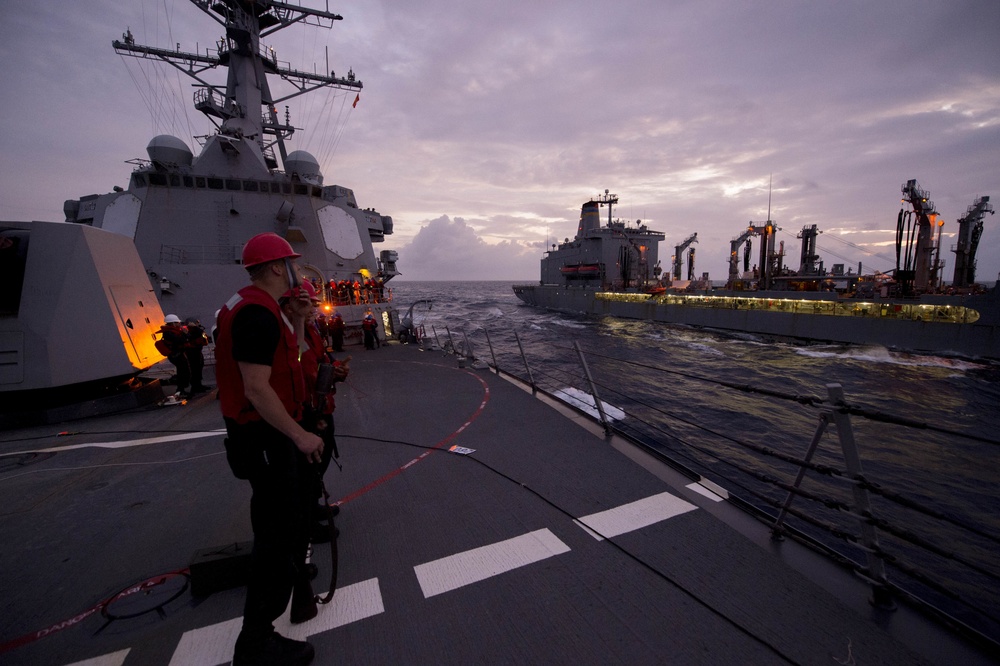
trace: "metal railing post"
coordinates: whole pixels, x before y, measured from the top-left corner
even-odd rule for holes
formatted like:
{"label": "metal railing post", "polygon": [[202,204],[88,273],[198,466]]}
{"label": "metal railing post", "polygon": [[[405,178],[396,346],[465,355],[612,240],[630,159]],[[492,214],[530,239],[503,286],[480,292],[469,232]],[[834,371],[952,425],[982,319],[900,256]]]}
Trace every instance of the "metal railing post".
{"label": "metal railing post", "polygon": [[493,346],[492,345],[489,334],[487,329],[483,328],[486,339],[490,352],[496,374],[500,375],[500,370],[497,362]]}
{"label": "metal railing post", "polygon": [[448,338],[448,343],[451,349],[451,353],[457,354],[457,350],[456,350],[450,330],[450,329],[447,325],[445,328]]}
{"label": "metal railing post", "polygon": [[835,406],[831,415],[837,431],[845,459],[848,476],[854,481],[853,490],[854,501],[861,525],[861,535],[867,558],[869,578],[872,582],[873,595],[869,601],[875,606],[888,609],[896,608],[886,582],[885,564],[878,552],[880,548],[877,533],[873,524],[868,518],[873,517],[868,491],[859,484],[863,474],[862,463],[847,411],[836,406],[844,405],[843,390],[841,384],[831,383],[826,386],[831,404]]}
{"label": "metal railing post", "polygon": [[515,329],[514,335],[522,357],[530,386],[531,386],[533,395],[537,395],[537,388],[533,379],[531,371],[524,352],[522,344]]}
{"label": "metal railing post", "polygon": [[585,373],[586,378],[590,386],[591,392],[603,426],[605,431],[606,436],[610,436],[612,431],[601,401],[594,383],[592,377],[581,350],[577,341],[574,341],[574,345]]}
{"label": "metal railing post", "polygon": [[[829,412],[823,412],[820,416],[820,422],[805,455],[803,463],[800,468],[795,481],[793,484],[793,489],[798,489],[804,477],[806,469],[806,465],[810,463],[820,440],[830,422],[831,417]],[[790,490],[786,499],[780,510],[778,515],[772,528],[772,539],[782,539],[783,525],[785,517],[790,507],[795,495],[794,490]]]}
{"label": "metal railing post", "polygon": [[473,362],[476,360],[473,348],[470,341],[468,337],[465,329],[463,327],[462,332],[464,340],[464,356]]}

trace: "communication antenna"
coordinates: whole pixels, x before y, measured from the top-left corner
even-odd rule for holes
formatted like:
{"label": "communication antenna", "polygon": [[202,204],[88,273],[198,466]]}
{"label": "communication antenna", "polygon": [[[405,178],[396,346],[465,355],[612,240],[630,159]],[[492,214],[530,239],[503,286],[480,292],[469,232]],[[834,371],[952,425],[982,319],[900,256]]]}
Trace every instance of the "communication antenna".
{"label": "communication antenna", "polygon": [[769,174],[769,189],[768,204],[768,208],[767,221],[770,222],[771,204],[771,192],[772,188],[771,187],[773,174]]}

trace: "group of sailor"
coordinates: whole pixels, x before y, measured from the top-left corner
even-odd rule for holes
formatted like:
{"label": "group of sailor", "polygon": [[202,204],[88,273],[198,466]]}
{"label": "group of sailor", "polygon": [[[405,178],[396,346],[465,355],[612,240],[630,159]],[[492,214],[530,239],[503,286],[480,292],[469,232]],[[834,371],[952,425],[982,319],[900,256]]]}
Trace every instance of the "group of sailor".
{"label": "group of sailor", "polygon": [[203,373],[204,363],[203,348],[208,345],[208,337],[199,320],[192,318],[183,323],[176,314],[168,314],[165,318],[160,330],[160,338],[155,343],[157,350],[167,358],[175,368],[175,374],[172,380],[176,383],[177,389],[174,399],[186,399],[197,393],[208,391],[213,387],[203,384]]}
{"label": "group of sailor", "polygon": [[[328,285],[334,303],[338,305],[379,303],[386,301],[387,292],[383,279],[379,276],[375,278],[354,279],[353,281],[344,279],[339,281],[331,280]],[[391,293],[388,293],[389,298],[391,301]]]}

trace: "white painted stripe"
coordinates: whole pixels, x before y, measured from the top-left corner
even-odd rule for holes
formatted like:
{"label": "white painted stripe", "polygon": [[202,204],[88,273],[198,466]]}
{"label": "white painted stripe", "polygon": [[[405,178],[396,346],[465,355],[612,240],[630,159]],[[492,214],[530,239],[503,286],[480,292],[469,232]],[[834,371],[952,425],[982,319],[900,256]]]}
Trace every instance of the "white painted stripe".
{"label": "white painted stripe", "polygon": [[310,636],[320,633],[383,613],[384,607],[378,579],[374,578],[337,589],[332,600],[329,604],[318,606],[318,613],[316,617],[304,623],[294,625],[290,623],[290,604],[283,615],[275,622],[275,629],[282,635],[297,640],[304,640]]}
{"label": "white painted stripe", "polygon": [[722,497],[700,483],[696,482],[690,484],[685,487],[713,501],[718,502],[723,501],[724,497]]}
{"label": "white painted stripe", "polygon": [[192,439],[217,436],[226,433],[225,429],[188,433],[159,437],[107,442],[93,442],[34,450],[0,453],[0,457],[38,453],[60,452],[77,449],[90,448],[97,448],[116,449]]}
{"label": "white painted stripe", "polygon": [[542,529],[518,537],[467,551],[416,566],[414,570],[426,598],[450,591],[553,556],[567,552],[571,549],[547,529]]}
{"label": "white painted stripe", "polygon": [[76,662],[66,666],[121,666],[131,649],[126,649],[116,652],[98,657]]}
{"label": "white painted stripe", "polygon": [[168,666],[217,666],[231,661],[236,640],[242,627],[242,616],[230,620],[198,629],[188,631],[183,634]]}
{"label": "white painted stripe", "polygon": [[[384,612],[384,608],[377,577],[338,589],[329,605],[320,605],[317,617],[305,623],[293,626],[289,620],[290,607],[275,623],[275,630],[284,636],[298,640]],[[184,633],[170,661],[170,666],[217,666],[231,661],[236,641],[242,627],[242,616],[234,619]]]}
{"label": "white painted stripe", "polygon": [[579,522],[588,528],[588,532],[599,539],[613,537],[636,530],[696,509],[696,506],[669,493],[665,492],[611,509],[579,518]]}

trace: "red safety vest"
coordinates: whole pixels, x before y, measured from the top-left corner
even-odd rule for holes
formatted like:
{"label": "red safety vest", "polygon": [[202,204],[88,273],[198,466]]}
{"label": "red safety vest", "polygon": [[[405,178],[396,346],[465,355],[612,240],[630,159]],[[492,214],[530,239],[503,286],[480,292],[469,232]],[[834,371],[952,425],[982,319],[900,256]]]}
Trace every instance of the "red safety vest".
{"label": "red safety vest", "polygon": [[218,315],[216,354],[216,371],[222,415],[240,424],[263,419],[246,397],[242,376],[237,362],[232,356],[232,323],[236,313],[245,306],[252,304],[265,306],[279,321],[281,336],[272,362],[269,382],[289,414],[298,421],[302,415],[302,404],[307,397],[302,367],[299,361],[299,353],[296,335],[281,312],[278,303],[268,294],[258,287],[252,285],[242,289],[227,302]]}
{"label": "red safety vest", "polygon": [[336,390],[335,385],[327,395],[323,405],[315,404],[316,388],[320,363],[328,361],[326,353],[326,346],[317,328],[311,323],[307,322],[305,328],[305,336],[309,348],[302,352],[301,361],[306,386],[310,393],[310,404],[319,409],[322,414],[330,414],[334,411],[335,405],[334,394]]}

